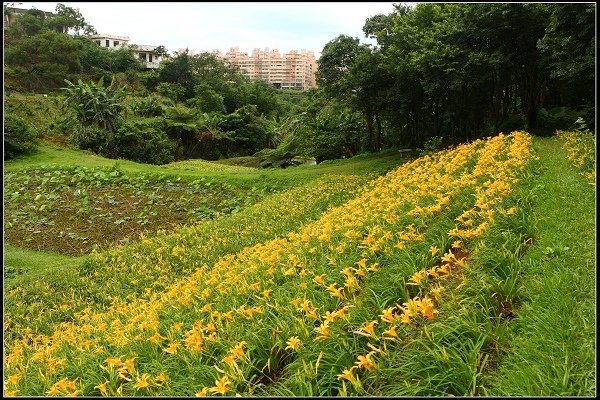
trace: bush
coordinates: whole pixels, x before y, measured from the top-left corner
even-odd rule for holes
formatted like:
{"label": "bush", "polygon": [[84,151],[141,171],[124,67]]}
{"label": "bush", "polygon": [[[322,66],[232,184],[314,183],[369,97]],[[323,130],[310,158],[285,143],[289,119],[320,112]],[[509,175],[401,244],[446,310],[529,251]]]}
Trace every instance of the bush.
{"label": "bush", "polygon": [[106,156],[110,156],[113,149],[113,141],[109,132],[102,128],[94,126],[78,126],[70,137],[69,139],[72,145],[82,150],[87,150]]}
{"label": "bush", "polygon": [[538,118],[538,127],[551,132],[558,130],[564,130],[569,128],[577,118],[577,113],[575,110],[564,107],[557,107],[547,110],[543,108],[540,110]]}
{"label": "bush", "polygon": [[518,113],[520,114],[515,114],[508,117],[500,126],[500,131],[505,133],[509,133],[513,131],[525,129],[527,124],[524,114]]}
{"label": "bush", "polygon": [[[578,116],[584,120],[587,127],[591,130],[593,130],[595,126],[596,115],[596,111],[595,107],[584,107],[580,112]],[[576,128],[575,124],[574,124],[573,128]]]}
{"label": "bush", "polygon": [[68,86],[62,89],[66,92],[66,98],[65,103],[69,106],[72,113],[72,118],[77,121],[83,126],[90,126],[100,127],[113,133],[121,118],[121,114],[124,109],[122,101],[124,94],[124,88],[114,84],[114,78],[108,86],[104,86],[104,79],[102,78],[96,83],[92,82],[86,83],[79,80],[76,85],[65,79]]}
{"label": "bush", "polygon": [[175,143],[169,139],[165,132],[156,126],[155,121],[152,119],[145,121],[141,120],[128,122],[119,127],[115,135],[114,144],[119,157],[138,162],[153,164],[165,164],[174,160]]}
{"label": "bush", "polygon": [[588,128],[586,123],[584,119],[580,116],[572,125],[572,129],[579,132],[586,133],[591,133],[590,129]]}
{"label": "bush", "polygon": [[76,129],[70,139],[72,144],[83,150],[89,150],[109,158],[121,158],[141,163],[156,164],[165,164],[174,160],[175,144],[158,125],[156,118],[125,122],[118,127],[114,135],[104,129],[96,127],[85,127]]}
{"label": "bush", "polygon": [[9,159],[19,154],[26,153],[34,150],[36,146],[36,134],[27,124],[25,120],[12,114],[6,113],[4,119],[4,160]]}
{"label": "bush", "polygon": [[143,117],[149,117],[158,116],[162,115],[163,111],[159,101],[159,98],[155,96],[148,96],[133,102],[130,107],[134,114]]}
{"label": "bush", "polygon": [[220,136],[219,144],[217,146],[221,154],[225,155],[226,157],[251,155],[264,148],[271,147],[272,141],[274,134],[274,128],[272,123],[258,114],[256,105],[247,105],[240,108],[233,113],[224,116],[217,124],[218,129],[224,134]]}
{"label": "bush", "polygon": [[185,88],[181,84],[175,83],[161,82],[156,86],[156,90],[159,94],[172,100],[176,102],[184,100],[185,92]]}

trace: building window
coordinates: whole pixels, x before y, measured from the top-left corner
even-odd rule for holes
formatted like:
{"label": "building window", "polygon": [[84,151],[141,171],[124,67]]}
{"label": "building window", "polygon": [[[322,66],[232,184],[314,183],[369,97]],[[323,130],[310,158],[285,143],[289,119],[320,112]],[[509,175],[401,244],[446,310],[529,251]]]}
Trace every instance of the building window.
{"label": "building window", "polygon": [[119,41],[114,41],[113,45],[115,46],[115,47],[119,45]]}
{"label": "building window", "polygon": [[96,40],[97,44],[101,46],[101,40],[97,40],[97,42]]}
{"label": "building window", "polygon": [[148,55],[148,60],[149,62],[153,62],[153,55],[151,54]]}
{"label": "building window", "polygon": [[110,47],[110,40],[106,39],[108,40],[105,41],[106,47]]}
{"label": "building window", "polygon": [[146,61],[146,53],[139,53],[139,58],[144,61]]}

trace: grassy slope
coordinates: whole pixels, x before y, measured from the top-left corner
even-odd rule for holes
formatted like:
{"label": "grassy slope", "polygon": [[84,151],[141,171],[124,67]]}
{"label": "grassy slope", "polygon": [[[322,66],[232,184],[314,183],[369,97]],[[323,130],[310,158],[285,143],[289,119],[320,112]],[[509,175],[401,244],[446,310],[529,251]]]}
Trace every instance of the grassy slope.
{"label": "grassy slope", "polygon": [[[195,178],[208,176],[220,181],[225,180],[236,182],[246,179],[255,183],[267,181],[286,180],[286,186],[298,188],[274,194],[255,206],[244,209],[234,215],[203,223],[208,227],[205,232],[200,228],[188,228],[197,230],[196,234],[221,233],[236,226],[238,233],[230,244],[225,243],[209,252],[222,254],[238,250],[257,241],[269,240],[274,235],[283,235],[300,224],[315,218],[327,208],[351,197],[354,189],[374,177],[385,172],[402,161],[398,155],[389,153],[380,157],[376,155],[356,157],[355,159],[330,162],[321,166],[296,168],[285,170],[258,170],[249,168],[221,165],[199,160],[191,160],[162,167],[145,165],[122,160],[118,161],[121,170],[130,174],[167,171],[176,177],[186,173]],[[6,302],[17,307],[23,296],[37,299],[50,308],[56,308],[65,302],[62,296],[52,296],[47,287],[67,287],[83,294],[99,291],[98,297],[103,299],[101,286],[95,286],[85,289],[79,279],[79,270],[85,257],[71,257],[53,253],[30,251],[13,246],[4,245],[4,274],[6,291],[19,287],[26,289],[18,296],[7,295]],[[44,164],[98,167],[111,167],[116,161],[65,148],[44,144],[38,153],[7,162],[6,169],[14,170]],[[343,182],[335,186],[332,175],[348,176]],[[328,184],[328,193],[319,193],[316,185]],[[291,196],[301,201],[301,207],[289,203]],[[273,202],[282,201],[281,211]],[[128,280],[124,279],[121,286],[127,286]],[[271,223],[275,217],[277,224]]]}
{"label": "grassy slope", "polygon": [[[8,172],[44,165],[73,166],[81,166],[93,168],[110,168],[115,167],[128,174],[154,174],[189,180],[203,178],[231,184],[237,187],[251,187],[255,185],[275,185],[285,187],[292,187],[308,183],[326,175],[339,174],[365,175],[370,173],[383,174],[403,160],[397,153],[389,152],[378,154],[361,156],[348,160],[334,160],[315,166],[303,166],[285,169],[273,169],[267,170],[227,165],[201,160],[189,160],[161,166],[142,164],[126,160],[114,160],[95,155],[89,152],[80,151],[42,141],[36,153],[18,157],[4,163],[4,170]],[[10,279],[21,272],[38,269],[45,265],[73,265],[79,263],[79,259],[41,252],[25,251],[13,246],[5,246],[5,265],[10,266],[5,277]]]}
{"label": "grassy slope", "polygon": [[[535,177],[537,188],[533,207],[536,239],[519,264],[524,267],[524,285],[521,290],[524,300],[517,312],[517,317],[508,324],[508,354],[498,359],[498,365],[484,377],[485,395],[595,395],[595,320],[592,316],[595,310],[595,264],[591,263],[594,258],[595,240],[594,189],[575,170],[566,158],[557,138],[544,139],[535,138],[534,145],[542,166],[541,174]],[[311,172],[317,177],[331,169],[348,170],[373,167],[368,157],[350,162],[336,162],[317,167],[313,170],[253,171],[245,175],[251,179],[272,173],[280,179],[289,179],[295,182],[312,179]],[[196,175],[203,169],[203,163],[195,161],[168,167]]]}
{"label": "grassy slope", "polygon": [[527,267],[523,293],[528,299],[518,312],[518,317],[511,325],[511,349],[490,379],[492,395],[582,395],[587,396],[595,394],[595,263],[595,190],[578,173],[568,161],[558,139],[554,138],[546,139],[536,138],[534,144],[544,170],[538,178],[537,198],[534,204],[534,211],[538,234],[537,240],[522,260]]}
{"label": "grassy slope", "polygon": [[384,172],[397,165],[402,157],[396,152],[387,152],[357,156],[349,160],[336,160],[325,162],[316,166],[302,166],[284,169],[269,169],[269,170],[227,165],[220,163],[201,160],[188,160],[159,166],[138,163],[126,160],[112,160],[86,152],[76,150],[43,142],[36,153],[19,157],[4,164],[5,171],[13,171],[41,165],[83,166],[101,168],[110,168],[115,167],[128,174],[159,174],[191,181],[203,177],[208,180],[212,179],[227,183],[237,187],[247,188],[256,185],[276,185],[282,187],[288,187],[309,182],[323,175],[338,174],[352,174],[370,172]]}
{"label": "grassy slope", "polygon": [[23,273],[28,273],[32,279],[46,274],[49,270],[53,270],[55,273],[64,274],[71,270],[82,261],[82,257],[72,257],[50,252],[41,252],[23,249],[6,244],[4,246],[4,279],[12,279],[15,275],[19,275]]}

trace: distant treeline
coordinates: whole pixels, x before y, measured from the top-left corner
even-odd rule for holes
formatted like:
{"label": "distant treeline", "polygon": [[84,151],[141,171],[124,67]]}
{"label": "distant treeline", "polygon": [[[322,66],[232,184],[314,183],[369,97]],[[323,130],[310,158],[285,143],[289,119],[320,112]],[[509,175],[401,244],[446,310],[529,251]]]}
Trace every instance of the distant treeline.
{"label": "distant treeline", "polygon": [[419,145],[433,136],[461,140],[518,128],[525,128],[534,133],[550,132],[574,123],[578,116],[583,116],[589,126],[594,126],[595,66],[595,4],[492,4],[437,4],[427,3],[414,6],[396,5],[394,13],[368,18],[363,29],[366,35],[377,40],[375,48],[359,43],[358,39],[342,35],[326,44],[319,62],[318,83],[328,98],[343,103],[364,117],[369,149],[375,150],[401,143]]}

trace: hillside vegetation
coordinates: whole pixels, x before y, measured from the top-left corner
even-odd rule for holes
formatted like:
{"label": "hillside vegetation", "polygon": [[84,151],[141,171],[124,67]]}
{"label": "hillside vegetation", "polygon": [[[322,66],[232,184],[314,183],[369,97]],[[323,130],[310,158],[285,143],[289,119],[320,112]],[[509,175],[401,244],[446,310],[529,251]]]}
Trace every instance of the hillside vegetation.
{"label": "hillside vegetation", "polygon": [[318,87],[307,90],[278,90],[267,82],[250,80],[235,66],[211,53],[169,52],[162,46],[156,46],[164,58],[156,70],[146,70],[128,49],[106,49],[84,36],[93,30],[79,10],[59,4],[53,17],[33,9],[18,17],[5,31],[5,77],[7,126],[5,138],[5,160],[32,148],[35,135],[108,157],[160,165],[197,158],[213,160],[255,156],[257,165],[279,165],[297,157],[314,158],[317,162],[396,148],[426,149],[455,144],[504,132],[527,129],[531,134],[550,135],[557,130],[577,129],[576,120],[594,127],[595,39],[595,5],[590,3],[571,4],[531,3],[489,3],[475,4],[445,3],[397,4],[389,14],[374,15],[364,20],[363,33],[377,45],[361,43],[359,38],[340,35],[328,41],[321,50],[316,77]]}
{"label": "hillside vegetation", "polygon": [[[4,324],[6,343],[6,392],[21,395],[278,395],[593,395],[595,390],[594,331],[593,188],[568,161],[558,138],[534,139],[520,131],[466,144],[405,162],[383,176],[367,182],[368,175],[323,176],[268,197],[232,215],[156,236],[72,261],[70,268],[22,273],[9,284]],[[567,195],[579,198],[577,215],[569,211]]]}

